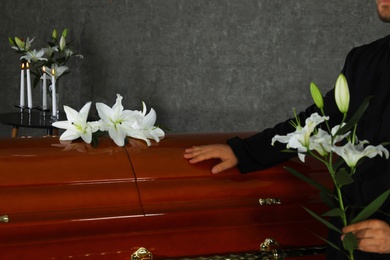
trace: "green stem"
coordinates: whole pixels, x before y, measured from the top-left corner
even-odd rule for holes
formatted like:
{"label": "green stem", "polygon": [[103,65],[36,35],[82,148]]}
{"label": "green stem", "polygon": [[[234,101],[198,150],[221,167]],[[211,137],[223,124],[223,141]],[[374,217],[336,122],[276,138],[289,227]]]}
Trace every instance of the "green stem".
{"label": "green stem", "polygon": [[[331,132],[331,129],[329,125],[328,120],[325,120],[325,124],[327,128],[329,133]],[[324,111],[322,107],[321,109],[321,112],[323,116],[326,116]]]}
{"label": "green stem", "polygon": [[[348,225],[347,221],[346,212],[344,205],[341,189],[337,183],[336,182],[335,178],[335,174],[333,166],[332,159],[333,158],[332,153],[330,153],[329,160],[329,161],[326,165],[335,185],[336,190],[339,203],[339,206],[342,212],[342,214],[341,218],[343,222],[343,225],[344,227]],[[350,251],[349,254],[349,258],[350,260],[354,260],[353,251]]]}
{"label": "green stem", "polygon": [[347,221],[345,211],[345,209],[342,196],[341,191],[341,190],[337,185],[336,183],[337,196],[338,195],[340,209],[341,209],[343,213],[342,214],[342,219],[344,227],[347,226]]}
{"label": "green stem", "polygon": [[[308,153],[314,158],[318,160],[327,166],[328,166],[328,162],[324,159],[319,156],[318,156],[314,153],[308,149]],[[328,168],[329,170],[329,167]]]}
{"label": "green stem", "polygon": [[332,154],[331,152],[328,159],[330,161],[326,163],[326,165],[331,176],[337,192],[337,196],[339,203],[340,208],[342,211],[342,215],[341,217],[345,228],[346,225],[347,227],[347,221],[343,199],[341,191],[341,189],[337,183],[335,179],[335,173],[332,162]]}

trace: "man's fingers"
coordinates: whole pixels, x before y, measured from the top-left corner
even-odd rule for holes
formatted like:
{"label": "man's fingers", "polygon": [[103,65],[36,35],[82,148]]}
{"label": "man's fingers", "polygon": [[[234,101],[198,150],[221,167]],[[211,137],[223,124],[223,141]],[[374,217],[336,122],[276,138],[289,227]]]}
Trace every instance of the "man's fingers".
{"label": "man's fingers", "polygon": [[218,150],[218,146],[197,146],[185,150],[185,152],[184,157],[188,159],[194,159],[193,162],[197,162],[214,158],[221,158],[221,152],[219,148]]}
{"label": "man's fingers", "polygon": [[358,245],[359,250],[365,251],[366,252],[383,253],[387,253],[386,250],[385,246],[384,248],[385,242],[386,241],[380,241],[372,239],[363,239],[365,240],[361,240]]}
{"label": "man's fingers", "polygon": [[190,164],[196,163],[207,160],[212,159],[219,159],[222,161],[211,169],[212,173],[218,173],[225,170],[233,167],[237,165],[238,160],[229,145],[223,144],[213,144],[215,145],[196,146],[189,148],[185,149],[184,158],[188,159]]}
{"label": "man's fingers", "polygon": [[216,174],[226,170],[235,166],[234,162],[233,162],[229,160],[225,160],[227,161],[222,161],[222,162],[214,166],[211,171],[212,171],[213,174]]}
{"label": "man's fingers", "polygon": [[372,219],[374,220],[368,220],[357,223],[343,228],[344,233],[352,232],[356,237],[358,241],[358,249],[368,252],[385,253],[390,253],[390,229],[389,225],[385,222],[380,220]]}

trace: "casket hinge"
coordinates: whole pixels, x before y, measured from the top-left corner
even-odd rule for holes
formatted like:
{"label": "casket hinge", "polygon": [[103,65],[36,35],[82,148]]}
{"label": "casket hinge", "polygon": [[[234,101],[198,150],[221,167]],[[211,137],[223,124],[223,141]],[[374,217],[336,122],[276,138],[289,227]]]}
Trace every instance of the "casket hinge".
{"label": "casket hinge", "polygon": [[8,215],[4,215],[0,216],[0,222],[4,222],[5,223],[9,222],[9,218]]}
{"label": "casket hinge", "polygon": [[152,253],[151,253],[145,248],[141,247],[131,255],[131,260],[152,260],[153,258]]}
{"label": "casket hinge", "polygon": [[281,200],[278,198],[260,198],[259,200],[259,204],[263,206],[264,205],[277,205],[281,204]]}

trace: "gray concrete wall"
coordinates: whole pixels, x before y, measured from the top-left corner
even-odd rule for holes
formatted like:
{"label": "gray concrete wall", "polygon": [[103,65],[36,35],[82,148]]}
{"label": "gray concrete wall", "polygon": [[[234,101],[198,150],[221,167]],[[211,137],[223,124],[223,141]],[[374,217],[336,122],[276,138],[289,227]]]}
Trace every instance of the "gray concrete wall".
{"label": "gray concrete wall", "polygon": [[[126,0],[37,0],[33,1],[17,0],[1,0],[0,5],[0,113],[15,111],[19,96],[19,56],[12,51],[7,41],[8,36],[35,37],[32,47],[39,48],[50,39],[51,31],[56,27],[60,32],[64,27],[69,29],[69,38],[73,43],[73,49],[83,54],[84,60],[70,63],[71,73],[61,80],[62,102],[78,110],[88,101],[104,102],[110,106],[114,104],[117,92],[124,96],[124,107],[130,109],[141,109],[141,100],[157,111],[158,124],[171,128],[175,132],[209,132],[254,131],[261,130],[291,116],[293,106],[299,110],[311,103],[309,85],[312,80],[325,91],[331,88],[343,64],[345,56],[351,48],[387,35],[390,27],[377,19],[375,1],[337,0]],[[0,125],[0,137],[9,136],[11,127]],[[39,90],[35,89],[34,97],[38,99]]]}

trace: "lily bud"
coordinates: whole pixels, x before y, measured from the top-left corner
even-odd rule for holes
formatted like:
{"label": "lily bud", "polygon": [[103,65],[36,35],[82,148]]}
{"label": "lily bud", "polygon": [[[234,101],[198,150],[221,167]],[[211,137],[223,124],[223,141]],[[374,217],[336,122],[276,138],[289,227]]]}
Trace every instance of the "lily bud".
{"label": "lily bud", "polygon": [[9,43],[13,46],[16,46],[15,40],[11,37],[8,37],[8,39]]}
{"label": "lily bud", "polygon": [[25,42],[19,38],[17,37],[15,37],[15,43],[17,47],[21,50],[24,50],[25,48]]}
{"label": "lily bud", "polygon": [[347,81],[344,75],[340,74],[336,81],[335,92],[335,98],[337,106],[341,113],[347,113],[349,107],[350,95]]}
{"label": "lily bud", "polygon": [[52,39],[56,40],[57,38],[57,31],[55,28],[52,33]]}
{"label": "lily bud", "polygon": [[64,36],[61,36],[59,44],[59,47],[60,51],[64,51],[64,50],[66,46],[66,41]]}
{"label": "lily bud", "polygon": [[66,38],[68,33],[68,29],[64,29],[62,33],[62,35],[65,39]]}
{"label": "lily bud", "polygon": [[313,98],[314,102],[319,109],[322,109],[324,106],[323,97],[319,89],[316,85],[315,83],[311,82],[310,86],[310,90],[312,98]]}

